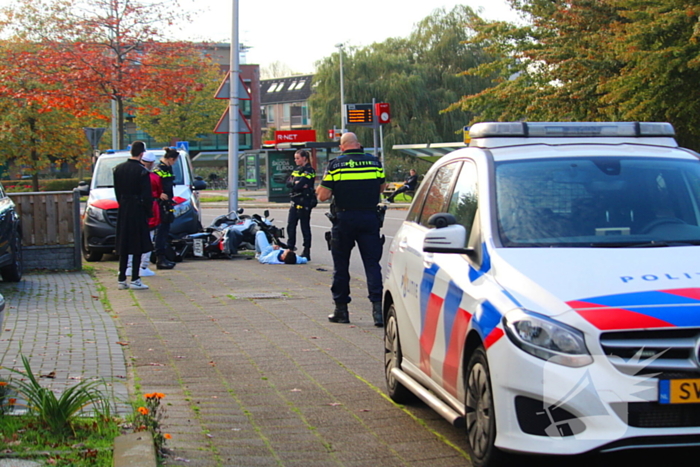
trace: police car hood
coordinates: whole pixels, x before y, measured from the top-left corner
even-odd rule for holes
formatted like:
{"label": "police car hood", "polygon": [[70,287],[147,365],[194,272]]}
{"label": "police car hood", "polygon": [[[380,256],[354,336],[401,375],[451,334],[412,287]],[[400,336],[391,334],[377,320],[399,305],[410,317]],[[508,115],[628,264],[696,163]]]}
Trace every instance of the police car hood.
{"label": "police car hood", "polygon": [[553,316],[574,312],[600,330],[611,330],[700,326],[700,264],[697,260],[700,252],[699,246],[652,248],[498,248],[490,258],[495,278],[518,305],[530,310]]}

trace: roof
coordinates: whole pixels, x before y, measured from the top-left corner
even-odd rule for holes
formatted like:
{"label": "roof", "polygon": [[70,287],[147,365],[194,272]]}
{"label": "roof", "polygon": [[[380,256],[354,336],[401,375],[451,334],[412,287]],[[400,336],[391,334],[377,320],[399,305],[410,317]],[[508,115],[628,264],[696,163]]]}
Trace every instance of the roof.
{"label": "roof", "polygon": [[464,142],[449,142],[447,143],[429,143],[411,144],[393,145],[392,149],[400,151],[400,152],[432,162],[453,151],[468,147]]}
{"label": "roof", "polygon": [[300,102],[308,100],[312,93],[312,87],[311,87],[313,75],[299,75],[297,76],[260,80],[260,93],[261,103],[262,105],[279,103]]}

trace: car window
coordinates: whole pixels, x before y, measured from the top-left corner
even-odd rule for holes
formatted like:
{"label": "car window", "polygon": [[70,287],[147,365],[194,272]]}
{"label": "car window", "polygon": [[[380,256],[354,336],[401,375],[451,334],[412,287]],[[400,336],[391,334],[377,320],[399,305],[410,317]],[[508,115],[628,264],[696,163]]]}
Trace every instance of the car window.
{"label": "car window", "polygon": [[432,181],[432,175],[428,174],[421,184],[419,186],[415,196],[414,197],[414,201],[411,205],[408,213],[406,219],[408,221],[414,222],[418,222],[425,198]]}
{"label": "car window", "polygon": [[515,161],[504,162],[496,164],[496,185],[497,213],[501,240],[505,246],[613,246],[638,245],[651,242],[700,242],[700,165],[695,161],[646,158],[580,157],[582,158]]}
{"label": "car window", "polygon": [[467,160],[462,167],[458,177],[449,203],[448,212],[454,216],[459,224],[463,225],[467,231],[467,238],[469,238],[477,209],[478,204],[477,191],[477,172],[474,163]]}
{"label": "car window", "polygon": [[94,185],[95,188],[110,188],[114,186],[113,169],[119,164],[126,161],[128,158],[127,154],[123,157],[117,157],[103,158],[99,159],[93,176],[95,180]]}
{"label": "car window", "polygon": [[447,197],[450,191],[451,186],[454,180],[454,175],[462,162],[453,162],[438,169],[426,194],[425,201],[419,219],[419,223],[425,227],[429,227],[428,222],[429,218],[434,214],[440,212],[445,212]]}

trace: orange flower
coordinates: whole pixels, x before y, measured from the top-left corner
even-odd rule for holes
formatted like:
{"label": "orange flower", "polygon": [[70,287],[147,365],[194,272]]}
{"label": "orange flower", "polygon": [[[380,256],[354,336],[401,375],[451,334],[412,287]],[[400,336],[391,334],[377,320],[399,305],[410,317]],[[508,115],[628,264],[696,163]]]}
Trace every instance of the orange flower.
{"label": "orange flower", "polygon": [[149,412],[148,408],[144,407],[139,407],[138,410],[139,413],[143,415],[147,415]]}
{"label": "orange flower", "polygon": [[170,439],[173,437],[170,434],[166,433],[164,435],[165,440],[166,439]]}
{"label": "orange flower", "polygon": [[3,381],[0,381],[0,387],[3,387],[8,385],[8,383]]}
{"label": "orange flower", "polygon": [[146,399],[150,399],[153,395],[153,394],[148,393],[150,394],[144,394],[144,398]]}
{"label": "orange flower", "polygon": [[165,397],[165,394],[161,393],[155,393],[155,395],[157,399],[161,399]]}
{"label": "orange flower", "polygon": [[159,400],[166,396],[162,393],[155,392],[153,393],[146,394],[143,396],[147,399],[157,399]]}
{"label": "orange flower", "polygon": [[14,405],[16,403],[17,399],[15,398],[9,398],[8,401],[9,405]]}

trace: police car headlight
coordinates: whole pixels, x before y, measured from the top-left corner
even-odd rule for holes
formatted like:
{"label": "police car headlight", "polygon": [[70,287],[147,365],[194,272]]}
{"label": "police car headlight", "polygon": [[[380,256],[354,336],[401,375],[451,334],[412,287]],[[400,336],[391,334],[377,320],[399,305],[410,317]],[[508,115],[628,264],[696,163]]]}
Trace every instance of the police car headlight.
{"label": "police car headlight", "polygon": [[192,205],[191,201],[188,200],[178,204],[173,207],[174,213],[174,217],[176,218],[181,216],[185,214],[191,210],[192,209]]}
{"label": "police car headlight", "polygon": [[91,218],[99,222],[107,222],[105,212],[105,210],[92,206],[88,206],[86,209],[86,215]]}
{"label": "police car headlight", "polygon": [[583,333],[574,328],[539,314],[520,309],[516,309],[506,313],[503,319],[504,328],[512,343],[524,351],[534,356],[550,362],[572,367],[581,367],[592,363],[593,359],[586,347]]}

